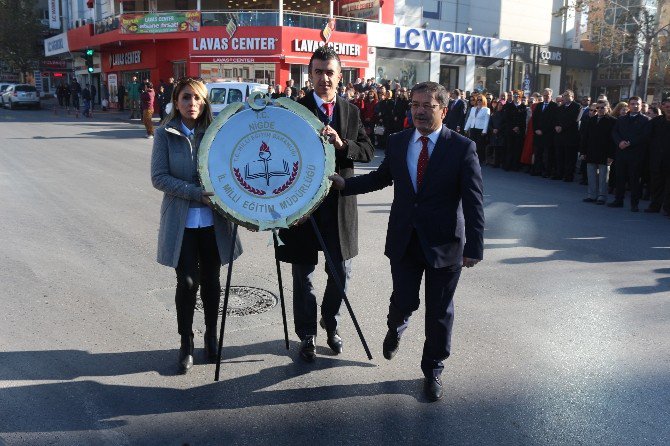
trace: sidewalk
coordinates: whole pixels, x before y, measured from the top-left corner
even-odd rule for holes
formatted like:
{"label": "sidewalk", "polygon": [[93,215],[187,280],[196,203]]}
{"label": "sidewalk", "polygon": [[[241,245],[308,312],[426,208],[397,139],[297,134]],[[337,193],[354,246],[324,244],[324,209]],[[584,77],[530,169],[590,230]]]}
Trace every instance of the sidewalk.
{"label": "sidewalk", "polygon": [[[60,116],[66,116],[77,117],[77,112],[80,120],[93,119],[114,120],[142,125],[142,121],[141,117],[130,119],[130,110],[119,111],[118,109],[110,109],[103,111],[100,105],[96,104],[95,108],[92,112],[92,118],[84,117],[81,113],[82,108],[81,104],[79,112],[72,107],[68,110],[59,106],[56,98],[51,98],[41,101],[41,108],[45,111],[55,113]],[[154,125],[160,125],[160,120],[157,113],[155,113],[153,117]]]}

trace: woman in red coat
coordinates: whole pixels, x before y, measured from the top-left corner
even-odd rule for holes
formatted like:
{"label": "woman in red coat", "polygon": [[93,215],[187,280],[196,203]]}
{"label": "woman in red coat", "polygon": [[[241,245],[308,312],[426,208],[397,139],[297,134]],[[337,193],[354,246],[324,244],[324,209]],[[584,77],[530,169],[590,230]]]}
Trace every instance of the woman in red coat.
{"label": "woman in red coat", "polygon": [[374,126],[377,121],[375,110],[378,102],[376,90],[371,89],[365,93],[365,98],[363,102],[363,106],[361,112],[361,117],[366,133],[373,143],[374,145]]}
{"label": "woman in red coat", "polygon": [[533,93],[529,99],[529,103],[530,107],[527,109],[529,114],[527,120],[526,133],[520,161],[521,164],[529,166],[529,169],[533,164],[533,155],[534,133],[532,119],[532,113],[534,112],[535,108],[540,101],[537,100],[538,93]]}

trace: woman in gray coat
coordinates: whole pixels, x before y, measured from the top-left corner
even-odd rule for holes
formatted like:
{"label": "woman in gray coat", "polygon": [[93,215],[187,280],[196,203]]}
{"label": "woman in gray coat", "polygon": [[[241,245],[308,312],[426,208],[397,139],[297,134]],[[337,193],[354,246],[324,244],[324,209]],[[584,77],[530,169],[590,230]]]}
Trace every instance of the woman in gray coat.
{"label": "woman in gray coat", "polygon": [[[176,268],[177,284],[175,297],[178,331],[181,337],[179,363],[180,373],[186,373],[193,366],[193,352],[194,348],[192,327],[197,291],[200,285],[206,328],[204,340],[206,358],[211,363],[217,360],[217,326],[220,295],[220,267],[228,261],[232,240],[232,224],[212,210],[210,198],[212,192],[205,192],[200,183],[197,170],[198,149],[207,128],[212,121],[211,107],[204,82],[186,77],[176,83],[172,96],[172,111],[166,120],[166,124],[156,131],[151,160],[151,176],[153,186],[164,193],[160,214],[160,224],[158,242],[158,263]],[[234,256],[238,257],[242,251],[240,241],[236,238]]]}

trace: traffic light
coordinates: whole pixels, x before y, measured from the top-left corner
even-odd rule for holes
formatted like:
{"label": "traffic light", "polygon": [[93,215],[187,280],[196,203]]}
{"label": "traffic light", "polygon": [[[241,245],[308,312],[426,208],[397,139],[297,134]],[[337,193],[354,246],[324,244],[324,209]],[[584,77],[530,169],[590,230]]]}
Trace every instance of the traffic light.
{"label": "traffic light", "polygon": [[87,49],[84,57],[86,66],[89,73],[93,73],[94,69],[94,65],[93,61],[94,51],[93,49]]}

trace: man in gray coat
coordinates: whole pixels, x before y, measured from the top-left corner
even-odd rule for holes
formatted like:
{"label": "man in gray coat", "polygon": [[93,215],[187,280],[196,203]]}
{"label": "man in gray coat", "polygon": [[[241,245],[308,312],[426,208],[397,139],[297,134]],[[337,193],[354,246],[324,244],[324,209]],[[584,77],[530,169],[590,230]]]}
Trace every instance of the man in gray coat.
{"label": "man in gray coat", "polygon": [[[316,50],[309,63],[309,74],[315,89],[298,102],[313,112],[325,125],[323,132],[335,147],[336,163],[336,172],[345,178],[353,177],[354,161],[368,162],[374,157],[374,148],[366,134],[356,106],[337,97],[337,86],[342,77],[340,58],[331,48],[325,46]],[[300,357],[309,363],[315,359],[315,340],[317,328],[317,305],[313,282],[313,277],[320,247],[310,222],[304,222],[289,229],[281,230],[279,234],[284,245],[278,248],[278,259],[292,264],[293,286],[293,306],[295,330],[301,340]],[[355,197],[342,197],[336,190],[332,190],[313,214],[328,251],[335,264],[338,276],[346,289],[351,270],[351,259],[358,254],[357,231],[357,202]],[[327,343],[336,354],[342,352],[342,342],[338,330],[338,317],[342,299],[330,271],[326,266],[328,278],[321,309],[321,326],[327,331]]]}

